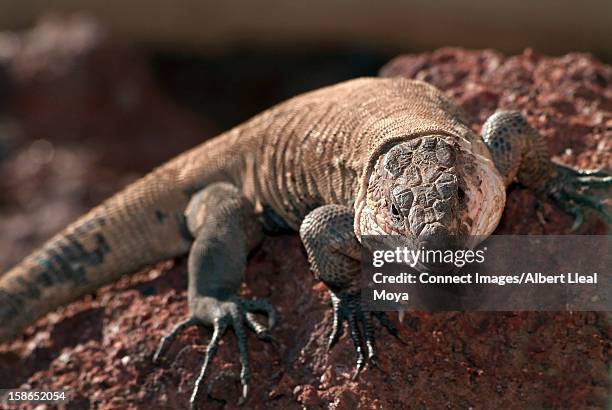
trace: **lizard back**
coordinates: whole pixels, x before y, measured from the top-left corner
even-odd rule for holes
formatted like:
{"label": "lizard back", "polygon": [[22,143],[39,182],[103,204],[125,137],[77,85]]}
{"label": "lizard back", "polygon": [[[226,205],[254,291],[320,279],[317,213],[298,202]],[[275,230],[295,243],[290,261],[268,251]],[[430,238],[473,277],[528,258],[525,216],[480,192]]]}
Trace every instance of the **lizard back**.
{"label": "lizard back", "polygon": [[253,148],[246,153],[247,172],[241,182],[250,195],[273,209],[294,229],[298,229],[301,221],[310,210],[325,204],[340,204],[352,207],[374,161],[392,143],[428,134],[455,135],[469,150],[486,151],[485,147],[471,131],[459,109],[437,89],[427,83],[404,79],[360,78],[304,94],[261,114],[252,124],[247,123],[241,130],[244,144],[254,141]]}

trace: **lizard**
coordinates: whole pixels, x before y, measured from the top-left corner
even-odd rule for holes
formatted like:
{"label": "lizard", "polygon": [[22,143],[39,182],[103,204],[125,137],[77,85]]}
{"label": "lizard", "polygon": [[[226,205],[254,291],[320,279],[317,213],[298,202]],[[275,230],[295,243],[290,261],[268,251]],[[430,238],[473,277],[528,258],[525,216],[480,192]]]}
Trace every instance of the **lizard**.
{"label": "lizard", "polygon": [[[331,296],[333,316],[328,348],[333,348],[346,321],[356,354],[355,377],[366,364],[376,362],[374,319],[399,339],[398,329],[383,312],[368,312],[361,308],[359,283],[361,239],[367,235],[383,236],[392,242],[413,248],[432,241],[464,241],[471,236],[485,237],[492,234],[500,220],[505,204],[507,186],[517,181],[575,218],[574,229],[583,222],[585,210],[594,210],[610,223],[612,216],[597,189],[612,186],[612,177],[606,172],[573,169],[550,160],[546,142],[518,111],[498,111],[486,120],[479,135],[472,131],[462,110],[442,92],[426,82],[399,78],[358,78],[299,95],[269,109],[165,163],[87,213],[0,277],[0,341],[10,340],[44,314],[128,273],[155,262],[188,254],[188,317],[163,337],[152,359],[157,363],[180,332],[191,326],[208,326],[214,329],[189,403],[196,408],[213,357],[226,330],[232,328],[237,338],[241,366],[242,402],[248,395],[249,371],[246,330],[250,329],[262,340],[274,342],[270,332],[278,314],[266,299],[245,299],[238,294],[249,254],[269,232],[299,231],[313,274],[326,285]],[[267,327],[257,322],[253,313],[265,313],[268,318]]]}

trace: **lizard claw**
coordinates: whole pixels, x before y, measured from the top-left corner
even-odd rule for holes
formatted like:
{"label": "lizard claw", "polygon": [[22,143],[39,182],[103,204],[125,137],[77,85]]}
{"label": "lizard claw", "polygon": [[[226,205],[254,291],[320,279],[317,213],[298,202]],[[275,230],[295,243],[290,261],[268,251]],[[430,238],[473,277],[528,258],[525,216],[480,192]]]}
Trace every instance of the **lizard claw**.
{"label": "lizard claw", "polygon": [[258,339],[271,343],[275,348],[279,348],[280,346],[279,342],[273,337],[268,328],[267,328],[262,325],[255,319],[255,315],[251,312],[247,312],[245,318],[245,322],[247,325],[247,327],[255,333]]}
{"label": "lizard claw", "polygon": [[154,364],[159,364],[162,356],[166,351],[177,336],[181,333],[188,328],[197,324],[197,321],[192,317],[176,325],[169,334],[163,337],[154,355],[152,360]]}
{"label": "lizard claw", "polygon": [[345,318],[343,311],[341,307],[340,299],[334,294],[330,292],[331,296],[333,313],[332,330],[329,337],[327,347],[328,351],[332,349],[339,339],[343,332],[342,324]]}
{"label": "lizard claw", "polygon": [[337,295],[330,291],[334,316],[332,326],[332,331],[328,343],[328,350],[332,348],[338,340],[342,332],[342,325],[345,319],[348,323],[349,334],[354,345],[357,358],[355,370],[352,379],[356,379],[365,366],[366,362],[375,367],[379,367],[378,365],[373,330],[372,317],[375,317],[386,330],[403,343],[407,344],[400,336],[398,331],[394,324],[388,319],[384,312],[367,312],[362,310],[359,295],[347,294],[341,294]]}
{"label": "lizard claw", "polygon": [[[242,367],[240,377],[242,388],[242,393],[237,405],[243,405],[248,397],[249,383],[249,364],[245,329],[244,325],[255,333],[258,338],[278,346],[278,342],[269,333],[270,327],[274,325],[276,320],[276,311],[271,304],[263,300],[246,300],[238,297],[234,297],[226,301],[220,301],[209,297],[205,302],[206,308],[203,317],[194,316],[178,324],[167,336],[163,338],[153,358],[154,363],[158,363],[162,356],[179,333],[191,326],[212,324],[214,331],[211,339],[207,346],[204,360],[198,377],[195,382],[194,389],[190,398],[190,408],[195,409],[201,395],[203,382],[207,375],[212,361],[216,353],[221,339],[225,333],[228,326],[232,327],[237,338],[240,362]],[[268,329],[255,320],[254,312],[263,312],[268,314]]]}
{"label": "lizard claw", "polygon": [[545,192],[546,196],[551,199],[553,203],[566,213],[574,217],[574,222],[571,229],[572,232],[578,230],[584,221],[584,210],[589,209],[594,211],[609,224],[612,224],[612,213],[609,208],[605,203],[606,197],[602,197],[591,192],[593,190],[598,190],[612,187],[612,175],[602,171],[579,171],[557,164],[556,165],[557,175],[547,186]]}

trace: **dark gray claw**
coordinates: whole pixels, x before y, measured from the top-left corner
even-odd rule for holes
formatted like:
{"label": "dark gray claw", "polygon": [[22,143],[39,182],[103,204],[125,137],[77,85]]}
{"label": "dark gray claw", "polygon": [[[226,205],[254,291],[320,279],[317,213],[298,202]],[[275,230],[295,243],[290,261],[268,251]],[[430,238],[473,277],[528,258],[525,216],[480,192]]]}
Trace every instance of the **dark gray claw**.
{"label": "dark gray claw", "polygon": [[580,176],[577,178],[577,182],[581,187],[593,189],[602,189],[607,188],[612,186],[612,176],[599,177],[595,176]]}
{"label": "dark gray claw", "polygon": [[248,394],[249,378],[250,375],[249,370],[249,366],[248,353],[246,339],[246,334],[243,326],[244,312],[238,311],[232,313],[232,325],[238,341],[239,354],[241,366],[242,367],[240,376],[241,384],[243,388],[241,397],[239,400],[238,404],[241,405],[245,402]]}
{"label": "dark gray claw", "polygon": [[[600,170],[574,170],[570,168],[564,167],[573,171],[575,175],[580,177],[595,178],[599,179],[600,181],[610,183],[612,180],[612,176],[608,172]],[[556,165],[559,167],[561,165]]]}
{"label": "dark gray claw", "polygon": [[329,338],[327,347],[328,351],[336,344],[338,340],[342,333],[342,325],[344,318],[341,307],[340,299],[332,293],[331,296],[332,302],[333,314],[332,331]]}
{"label": "dark gray claw", "polygon": [[268,329],[271,330],[275,326],[277,318],[277,314],[276,310],[273,305],[266,300],[262,299],[257,299],[253,300],[242,300],[241,304],[246,311],[256,313],[265,313],[268,317]]}
{"label": "dark gray claw", "polygon": [[200,373],[196,381],[190,400],[190,407],[192,410],[197,407],[197,403],[201,394],[202,388],[201,384],[205,380],[208,370],[217,350],[219,343],[227,328],[228,322],[226,318],[221,319],[216,321],[214,325],[214,329],[212,338],[207,346],[205,358],[201,368]]}
{"label": "dark gray claw", "polygon": [[589,195],[572,192],[569,192],[567,195],[569,199],[575,202],[579,206],[590,208],[598,212],[609,224],[612,223],[612,215],[605,206],[599,198]]}
{"label": "dark gray claw", "polygon": [[373,327],[371,318],[372,316],[371,312],[362,312],[363,329],[364,337],[368,356],[367,358],[370,363],[377,365],[375,344],[374,341]]}
{"label": "dark gray claw", "polygon": [[153,358],[153,363],[157,364],[160,360],[161,356],[165,353],[168,348],[177,336],[189,327],[193,326],[197,324],[197,320],[192,317],[175,326],[171,332],[167,336],[163,337]]}
{"label": "dark gray claw", "polygon": [[[372,321],[372,316],[375,316],[386,329],[402,343],[407,344],[400,336],[398,331],[394,324],[387,318],[384,312],[363,312],[361,305],[359,295],[336,295],[331,293],[334,313],[333,326],[329,341],[328,348],[331,348],[336,342],[341,334],[342,322],[347,319],[350,337],[354,344],[357,357],[355,372],[352,379],[357,377],[367,362],[377,367],[375,343]],[[364,343],[367,353],[367,359],[364,353]]]}
{"label": "dark gray claw", "polygon": [[592,190],[598,190],[612,187],[612,176],[606,172],[602,171],[579,171],[557,164],[556,167],[557,175],[549,184],[546,188],[544,193],[555,205],[568,214],[574,216],[574,222],[571,230],[575,231],[584,223],[584,210],[589,209],[593,210],[609,224],[612,224],[612,213],[609,208],[605,203],[606,197],[591,193]]}
{"label": "dark gray claw", "polygon": [[[194,388],[190,400],[190,408],[195,409],[203,391],[203,383],[208,373],[213,359],[217,351],[219,343],[226,331],[228,326],[232,327],[237,338],[241,368],[240,378],[242,387],[242,394],[237,404],[242,405],[246,400],[249,388],[249,365],[247,345],[247,338],[244,325],[255,333],[259,339],[278,344],[269,333],[270,328],[265,327],[256,321],[253,312],[262,312],[268,314],[268,322],[271,328],[276,321],[276,310],[265,300],[245,300],[236,297],[228,301],[220,302],[216,305],[218,312],[213,324],[213,335],[207,346],[204,360],[198,377],[195,382]],[[193,317],[178,324],[167,336],[163,338],[152,360],[157,363],[179,333],[194,325],[204,325],[205,321]]]}
{"label": "dark gray claw", "polygon": [[357,357],[355,372],[353,378],[354,380],[359,375],[365,364],[365,358],[363,352],[362,342],[362,338],[357,321],[357,313],[349,304],[351,310],[347,316],[347,319],[349,327],[349,333],[354,345]]}
{"label": "dark gray claw", "polygon": [[268,328],[267,328],[261,324],[256,320],[255,315],[251,312],[246,312],[246,318],[245,322],[248,328],[253,331],[260,340],[272,343],[277,349],[280,346],[277,340],[273,337]]}

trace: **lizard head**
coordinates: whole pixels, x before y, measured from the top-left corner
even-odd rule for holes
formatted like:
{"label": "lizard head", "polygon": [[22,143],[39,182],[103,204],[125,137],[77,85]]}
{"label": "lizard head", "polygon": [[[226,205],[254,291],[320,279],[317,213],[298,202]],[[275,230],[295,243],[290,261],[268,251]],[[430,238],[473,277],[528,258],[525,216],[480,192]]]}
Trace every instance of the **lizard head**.
{"label": "lizard head", "polygon": [[378,157],[369,176],[366,193],[356,205],[356,233],[359,238],[365,235],[375,235],[382,240],[385,246],[400,247],[416,250],[423,248],[432,249],[452,249],[464,246],[469,229],[468,200],[465,173],[460,160],[460,148],[453,143],[451,138],[440,135],[429,135],[398,143]]}

